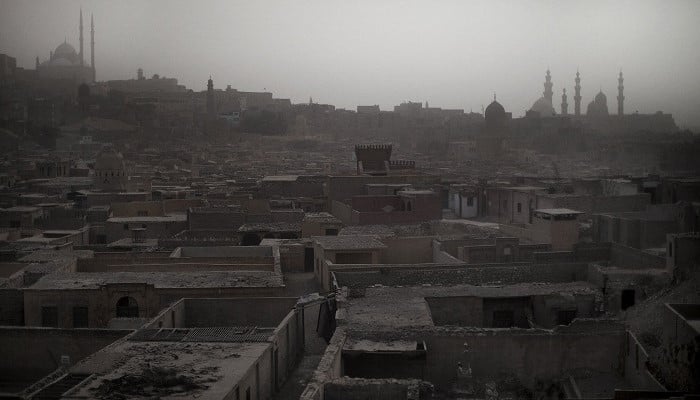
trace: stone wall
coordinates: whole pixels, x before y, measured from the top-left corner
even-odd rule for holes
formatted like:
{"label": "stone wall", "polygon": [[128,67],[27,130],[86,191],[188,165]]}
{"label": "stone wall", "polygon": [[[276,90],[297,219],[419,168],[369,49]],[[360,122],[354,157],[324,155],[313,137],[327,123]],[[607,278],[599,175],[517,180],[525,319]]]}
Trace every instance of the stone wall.
{"label": "stone wall", "polygon": [[459,265],[404,265],[388,266],[366,265],[334,265],[332,269],[340,286],[346,286],[350,288],[362,288],[377,284],[388,286],[402,285],[406,286],[427,284],[440,285],[470,284],[474,285],[495,283],[502,284],[511,284],[525,282],[534,282],[549,283],[583,281],[588,281],[588,267],[586,263],[566,263],[562,264],[546,264],[520,265],[508,264],[470,265],[466,267]]}

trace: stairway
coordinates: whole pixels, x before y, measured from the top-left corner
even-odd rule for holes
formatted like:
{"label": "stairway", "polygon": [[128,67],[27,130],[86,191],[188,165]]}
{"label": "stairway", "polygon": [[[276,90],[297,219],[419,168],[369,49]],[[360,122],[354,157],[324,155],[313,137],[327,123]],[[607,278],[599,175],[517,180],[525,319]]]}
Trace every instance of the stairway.
{"label": "stairway", "polygon": [[43,389],[31,398],[35,400],[53,400],[60,399],[63,394],[83,381],[91,375],[87,374],[72,374],[70,373],[65,375],[61,378]]}

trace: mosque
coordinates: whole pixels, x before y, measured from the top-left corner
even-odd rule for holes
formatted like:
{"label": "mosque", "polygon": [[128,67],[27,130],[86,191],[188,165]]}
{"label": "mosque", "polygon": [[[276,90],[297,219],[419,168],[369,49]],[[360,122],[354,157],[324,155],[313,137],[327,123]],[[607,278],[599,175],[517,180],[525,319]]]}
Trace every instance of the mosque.
{"label": "mosque", "polygon": [[84,60],[83,19],[82,11],[81,9],[79,23],[79,52],[65,40],[56,47],[55,51],[51,52],[48,60],[40,62],[39,57],[36,58],[36,68],[39,78],[48,79],[52,79],[71,80],[77,83],[90,83],[95,81],[95,61],[94,20],[91,14],[91,62],[89,66]]}
{"label": "mosque", "polygon": [[[531,107],[526,113],[526,116],[552,117],[557,116],[553,103],[553,84],[551,80],[551,73],[547,69],[545,77],[544,89],[543,96],[536,100]],[[587,105],[586,117],[593,118],[601,118],[610,116],[608,109],[607,98],[601,89],[591,102]],[[581,96],[580,73],[577,71],[575,79],[574,116],[581,117]],[[621,70],[618,79],[618,111],[617,115],[624,116],[624,96],[623,75]],[[563,89],[560,116],[569,116],[566,89]]]}
{"label": "mosque", "polygon": [[[562,90],[560,113],[556,113],[553,103],[553,86],[551,74],[547,69],[545,78],[543,95],[535,101],[526,114],[524,119],[528,120],[547,119],[560,119],[560,117],[567,117],[582,124],[589,130],[615,132],[632,132],[639,131],[672,132],[678,129],[671,115],[659,111],[653,114],[640,114],[636,112],[632,114],[624,114],[624,78],[621,70],[618,77],[617,113],[611,114],[608,108],[607,97],[601,89],[587,106],[585,114],[582,113],[581,100],[581,75],[577,70],[574,81],[574,114],[569,114],[567,93],[566,88]],[[532,126],[528,122],[523,126]]]}

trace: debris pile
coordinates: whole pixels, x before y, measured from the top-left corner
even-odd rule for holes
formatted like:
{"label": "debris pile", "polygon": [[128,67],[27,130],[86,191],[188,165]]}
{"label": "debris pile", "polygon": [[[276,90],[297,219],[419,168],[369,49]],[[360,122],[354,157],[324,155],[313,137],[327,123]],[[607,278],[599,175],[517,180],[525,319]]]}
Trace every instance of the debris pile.
{"label": "debris pile", "polygon": [[140,373],[128,373],[114,379],[104,379],[100,385],[92,390],[96,398],[111,400],[119,400],[136,397],[153,397],[158,398],[180,393],[187,393],[208,388],[205,383],[215,381],[215,378],[203,378],[198,375],[191,375],[179,374],[176,369],[146,365]]}

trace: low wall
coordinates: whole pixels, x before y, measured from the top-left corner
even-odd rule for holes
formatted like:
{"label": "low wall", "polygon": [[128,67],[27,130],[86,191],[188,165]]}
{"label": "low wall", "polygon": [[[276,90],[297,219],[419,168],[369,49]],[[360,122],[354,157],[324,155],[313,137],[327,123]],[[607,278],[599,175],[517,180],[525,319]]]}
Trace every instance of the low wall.
{"label": "low wall", "polygon": [[629,247],[616,243],[611,243],[610,264],[620,268],[643,269],[651,268],[660,269],[665,269],[666,265],[666,261],[664,257],[657,256],[649,253],[644,252],[641,250]]}
{"label": "low wall", "polygon": [[434,246],[432,237],[392,237],[382,238],[382,242],[388,247],[381,251],[380,260],[381,264],[406,263],[414,263],[429,262],[433,261],[433,250]]}
{"label": "low wall", "polygon": [[632,385],[637,390],[662,391],[667,391],[651,374],[647,367],[649,364],[649,356],[632,332],[627,331],[625,339],[623,373],[626,381]]}
{"label": "low wall", "polygon": [[0,371],[3,375],[3,379],[9,381],[16,380],[30,383],[53,371],[60,366],[62,355],[69,356],[71,365],[131,332],[124,330],[90,329],[65,329],[43,328],[0,327],[0,356]]}

